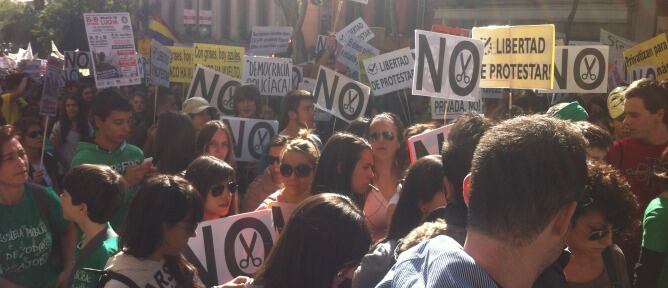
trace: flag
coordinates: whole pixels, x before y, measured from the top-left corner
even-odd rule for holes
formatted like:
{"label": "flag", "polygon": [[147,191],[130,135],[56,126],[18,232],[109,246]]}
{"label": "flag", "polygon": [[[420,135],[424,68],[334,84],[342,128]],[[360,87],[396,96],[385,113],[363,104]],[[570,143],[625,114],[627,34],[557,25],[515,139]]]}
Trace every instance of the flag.
{"label": "flag", "polygon": [[169,46],[174,45],[174,42],[178,42],[178,39],[165,23],[163,19],[159,15],[155,15],[151,17],[148,25],[149,31],[149,35],[155,40],[159,42],[164,45]]}
{"label": "flag", "polygon": [[51,40],[51,55],[49,56],[54,57],[58,59],[63,60],[64,60],[64,56],[59,50],[53,40]]}

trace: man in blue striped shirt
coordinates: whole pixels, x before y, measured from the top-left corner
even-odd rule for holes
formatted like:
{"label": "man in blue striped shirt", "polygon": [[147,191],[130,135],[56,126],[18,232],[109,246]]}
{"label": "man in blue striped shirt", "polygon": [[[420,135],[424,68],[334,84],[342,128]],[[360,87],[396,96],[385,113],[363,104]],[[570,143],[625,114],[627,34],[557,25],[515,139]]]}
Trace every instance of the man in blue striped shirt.
{"label": "man in blue striped shirt", "polygon": [[377,287],[495,287],[528,288],[532,286],[540,274],[554,262],[561,254],[576,205],[585,185],[587,175],[585,141],[581,133],[571,123],[543,116],[525,116],[506,121],[490,129],[481,139],[476,149],[472,164],[467,238],[464,247],[446,236],[440,236],[424,242],[401,254],[394,266]]}

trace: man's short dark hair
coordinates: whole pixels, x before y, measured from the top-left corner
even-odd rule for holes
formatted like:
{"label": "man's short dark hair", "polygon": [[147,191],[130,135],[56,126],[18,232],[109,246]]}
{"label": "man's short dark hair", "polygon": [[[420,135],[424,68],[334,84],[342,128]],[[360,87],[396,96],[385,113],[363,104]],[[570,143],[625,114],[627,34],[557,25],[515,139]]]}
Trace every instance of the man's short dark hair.
{"label": "man's short dark hair", "polygon": [[310,92],[303,90],[292,90],[285,95],[282,100],[280,109],[279,122],[279,130],[283,129],[287,126],[289,121],[288,112],[297,110],[301,101],[306,100],[314,101],[314,99]]}
{"label": "man's short dark hair", "polygon": [[580,130],[585,138],[588,142],[588,147],[591,148],[609,149],[612,145],[613,141],[612,137],[609,132],[598,126],[594,124],[584,121],[579,121],[574,123]]}
{"label": "man's short dark hair", "polygon": [[99,93],[95,98],[92,104],[91,112],[92,116],[96,116],[104,121],[110,115],[112,111],[131,112],[133,111],[132,107],[129,101],[122,97],[116,89],[112,88],[108,88],[99,92]]}
{"label": "man's short dark hair", "polygon": [[654,114],[660,109],[664,109],[665,113],[664,114],[663,123],[668,126],[668,81],[659,82],[653,79],[643,78],[632,83],[624,93],[625,99],[636,98],[642,98],[645,109]]}
{"label": "man's short dark hair", "polygon": [[579,199],[584,189],[587,178],[586,153],[586,141],[578,129],[569,122],[544,116],[535,115],[520,117],[503,122],[489,129],[481,139],[475,151],[472,164],[469,209],[469,229],[473,229],[489,237],[516,245],[524,245],[534,240],[543,230],[561,208]]}
{"label": "man's short dark hair", "polygon": [[121,176],[108,166],[100,165],[83,164],[72,168],[65,176],[63,182],[63,187],[65,191],[71,195],[73,205],[78,205],[85,203],[87,207],[90,220],[96,223],[101,224],[107,223],[122,205],[123,199],[123,191],[124,187],[121,183]]}

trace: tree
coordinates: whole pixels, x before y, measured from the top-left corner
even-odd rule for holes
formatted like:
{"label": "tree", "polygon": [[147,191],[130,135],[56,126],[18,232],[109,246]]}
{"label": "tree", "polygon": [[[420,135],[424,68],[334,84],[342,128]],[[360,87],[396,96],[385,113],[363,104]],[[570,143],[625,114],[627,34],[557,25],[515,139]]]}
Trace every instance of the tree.
{"label": "tree", "polygon": [[0,43],[12,43],[16,50],[19,47],[25,47],[32,40],[30,31],[37,20],[36,12],[30,4],[19,3],[9,0],[0,0],[0,28]]}
{"label": "tree", "polygon": [[301,63],[308,60],[308,55],[302,28],[304,23],[306,11],[309,4],[309,0],[274,0],[280,7],[289,25],[293,27],[294,34],[293,49],[293,61],[296,63]]}

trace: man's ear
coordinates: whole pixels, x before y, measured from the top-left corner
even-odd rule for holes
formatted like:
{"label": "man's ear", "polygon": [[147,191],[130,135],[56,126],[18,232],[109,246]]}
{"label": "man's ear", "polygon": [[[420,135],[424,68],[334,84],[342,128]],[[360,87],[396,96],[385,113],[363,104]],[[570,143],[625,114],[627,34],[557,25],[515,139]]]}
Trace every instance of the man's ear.
{"label": "man's ear", "polygon": [[102,118],[98,116],[93,116],[93,120],[95,127],[99,128],[102,124],[104,122]]}
{"label": "man's ear", "polygon": [[577,206],[577,204],[574,200],[573,202],[560,208],[556,214],[553,223],[552,231],[554,235],[563,238],[569,229],[571,225],[573,216]]}
{"label": "man's ear", "polygon": [[446,199],[447,203],[449,203],[453,201],[454,194],[455,192],[454,187],[452,183],[447,177],[448,176],[443,176],[442,181],[443,188],[446,195]]}
{"label": "man's ear", "polygon": [[656,113],[657,119],[660,123],[664,123],[664,121],[666,114],[666,110],[663,108],[659,108]]}

